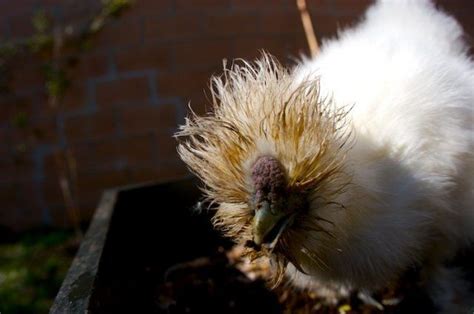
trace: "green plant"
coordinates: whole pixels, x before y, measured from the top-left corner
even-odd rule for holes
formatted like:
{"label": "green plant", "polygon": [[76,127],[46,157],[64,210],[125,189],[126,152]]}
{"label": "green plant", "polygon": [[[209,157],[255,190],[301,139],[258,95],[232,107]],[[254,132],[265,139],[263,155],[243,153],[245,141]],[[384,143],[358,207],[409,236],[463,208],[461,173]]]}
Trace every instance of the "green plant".
{"label": "green plant", "polygon": [[78,243],[72,233],[67,231],[51,231],[44,233],[33,232],[25,235],[15,243],[0,244],[0,313],[47,313],[71,262]]}

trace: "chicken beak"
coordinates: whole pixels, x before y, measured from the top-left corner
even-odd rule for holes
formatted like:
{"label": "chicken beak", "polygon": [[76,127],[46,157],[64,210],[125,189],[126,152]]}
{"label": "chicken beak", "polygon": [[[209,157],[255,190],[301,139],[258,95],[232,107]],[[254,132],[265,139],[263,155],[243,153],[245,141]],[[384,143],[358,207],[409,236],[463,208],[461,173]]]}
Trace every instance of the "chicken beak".
{"label": "chicken beak", "polygon": [[255,244],[259,246],[263,244],[268,244],[272,249],[280,236],[287,226],[290,220],[290,215],[281,211],[273,212],[270,209],[270,205],[268,201],[264,201],[261,208],[256,211],[252,224],[253,232],[253,240]]}

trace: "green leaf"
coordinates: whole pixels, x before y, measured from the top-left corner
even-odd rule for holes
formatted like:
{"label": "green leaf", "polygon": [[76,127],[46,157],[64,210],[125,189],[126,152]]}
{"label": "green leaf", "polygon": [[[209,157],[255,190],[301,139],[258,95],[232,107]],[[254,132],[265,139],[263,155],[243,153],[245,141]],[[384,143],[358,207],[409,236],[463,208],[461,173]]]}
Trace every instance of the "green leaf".
{"label": "green leaf", "polygon": [[36,53],[41,51],[45,49],[51,48],[53,45],[53,39],[52,35],[46,34],[36,34],[29,39],[29,46],[32,52]]}
{"label": "green leaf", "polygon": [[131,1],[129,0],[103,0],[103,6],[104,4],[103,11],[106,16],[110,16],[115,17],[119,16],[123,11],[123,10],[127,8],[131,5]]}
{"label": "green leaf", "polygon": [[2,43],[0,46],[0,58],[3,59],[7,59],[12,57],[16,54],[18,50],[17,46],[10,42],[5,42],[7,43]]}
{"label": "green leaf", "polygon": [[12,119],[12,125],[18,128],[26,128],[28,124],[28,116],[25,112],[19,111],[21,112],[17,112]]}
{"label": "green leaf", "polygon": [[44,10],[38,10],[34,15],[32,19],[32,23],[36,31],[41,33],[45,33],[50,27],[51,23]]}
{"label": "green leaf", "polygon": [[49,96],[58,97],[62,96],[70,85],[70,81],[67,79],[65,71],[61,69],[56,69],[49,63],[43,66],[43,71],[46,77],[46,86],[47,92]]}

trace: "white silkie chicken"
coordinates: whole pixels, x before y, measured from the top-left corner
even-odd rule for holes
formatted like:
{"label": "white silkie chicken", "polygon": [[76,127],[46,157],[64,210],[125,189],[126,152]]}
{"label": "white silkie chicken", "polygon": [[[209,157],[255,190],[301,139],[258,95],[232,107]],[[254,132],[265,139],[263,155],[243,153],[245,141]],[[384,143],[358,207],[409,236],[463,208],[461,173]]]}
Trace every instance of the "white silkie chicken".
{"label": "white silkie chicken", "polygon": [[239,243],[247,243],[249,255],[271,257],[275,266],[273,272],[276,282],[285,277],[296,286],[307,288],[317,281],[346,286],[365,291],[374,291],[393,283],[411,267],[420,267],[425,289],[443,313],[471,312],[474,301],[461,272],[444,265],[462,248],[470,245],[474,239],[474,64],[468,55],[461,28],[455,20],[427,1],[393,1],[378,1],[367,12],[364,20],[354,28],[341,32],[338,39],[326,41],[317,57],[303,61],[291,70],[285,69],[267,55],[254,63],[236,63],[220,77],[213,77],[213,111],[205,117],[191,116],[177,135],[183,138],[178,149],[181,157],[203,181],[207,198],[217,205],[214,224]]}

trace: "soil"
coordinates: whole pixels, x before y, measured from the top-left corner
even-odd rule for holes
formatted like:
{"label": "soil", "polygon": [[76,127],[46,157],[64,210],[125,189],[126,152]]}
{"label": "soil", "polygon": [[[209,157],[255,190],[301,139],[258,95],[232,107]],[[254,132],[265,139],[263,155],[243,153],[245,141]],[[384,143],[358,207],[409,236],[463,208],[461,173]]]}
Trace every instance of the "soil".
{"label": "soil", "polygon": [[263,261],[251,263],[241,258],[239,254],[239,248],[234,247],[226,251],[222,247],[216,255],[199,258],[171,266],[166,272],[164,282],[156,288],[156,303],[160,310],[170,313],[317,313],[365,313],[436,313],[430,300],[417,285],[417,273],[415,269],[404,277],[400,286],[385,290],[375,295],[370,300],[357,292],[343,294],[325,289],[318,291],[298,291],[286,285],[282,285],[271,290],[265,282],[270,270],[267,262]]}

